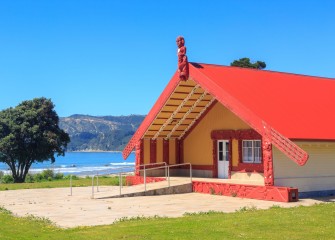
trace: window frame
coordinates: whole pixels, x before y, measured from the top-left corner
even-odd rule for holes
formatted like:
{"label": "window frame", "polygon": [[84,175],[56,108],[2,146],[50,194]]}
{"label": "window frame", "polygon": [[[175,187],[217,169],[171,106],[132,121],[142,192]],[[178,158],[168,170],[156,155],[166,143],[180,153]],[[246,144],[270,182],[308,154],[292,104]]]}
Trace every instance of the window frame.
{"label": "window frame", "polygon": [[[241,145],[242,150],[241,155],[242,153],[241,159],[241,163],[250,164],[261,164],[262,162],[262,143],[260,139],[245,139],[241,141]],[[244,147],[245,143],[251,143],[251,146],[245,146]],[[246,160],[246,157],[249,159],[252,159],[250,160]],[[247,151],[247,156],[245,153],[245,151]],[[251,153],[251,156],[249,156],[249,153]]]}

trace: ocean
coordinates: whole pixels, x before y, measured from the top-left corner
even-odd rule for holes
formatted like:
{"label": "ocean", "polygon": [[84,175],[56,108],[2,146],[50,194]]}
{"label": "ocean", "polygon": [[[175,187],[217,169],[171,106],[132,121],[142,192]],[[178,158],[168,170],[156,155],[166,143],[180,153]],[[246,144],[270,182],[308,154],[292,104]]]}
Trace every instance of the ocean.
{"label": "ocean", "polygon": [[[131,153],[127,160],[123,160],[121,152],[67,152],[64,157],[56,157],[55,163],[51,164],[50,161],[41,163],[33,164],[29,172],[32,173],[36,173],[41,172],[46,169],[53,169],[55,173],[62,173],[66,175],[72,174],[80,176],[92,175],[94,174],[117,173],[121,171],[133,171],[135,164],[135,154]],[[6,164],[0,162],[0,171],[3,171],[5,174],[10,173],[9,168]]]}

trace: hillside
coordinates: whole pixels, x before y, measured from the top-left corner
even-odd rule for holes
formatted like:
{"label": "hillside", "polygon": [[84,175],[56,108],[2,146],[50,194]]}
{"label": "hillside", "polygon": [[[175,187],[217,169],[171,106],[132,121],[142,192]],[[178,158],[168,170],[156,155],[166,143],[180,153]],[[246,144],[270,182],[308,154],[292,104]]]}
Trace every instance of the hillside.
{"label": "hillside", "polygon": [[143,120],[145,116],[143,115],[117,116],[104,116],[100,117],[85,115],[71,115],[73,116],[60,118],[60,127],[70,135],[71,141],[68,147],[68,151],[113,151],[122,150],[132,136]]}

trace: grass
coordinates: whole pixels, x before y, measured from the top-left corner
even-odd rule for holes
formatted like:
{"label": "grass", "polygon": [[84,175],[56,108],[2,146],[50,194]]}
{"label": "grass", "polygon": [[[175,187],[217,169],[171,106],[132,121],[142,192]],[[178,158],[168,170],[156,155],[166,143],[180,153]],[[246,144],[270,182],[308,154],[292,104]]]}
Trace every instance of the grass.
{"label": "grass", "polygon": [[240,210],[234,213],[226,213],[210,212],[195,214],[187,214],[183,217],[179,218],[142,218],[124,219],[112,225],[89,227],[83,227],[68,229],[60,229],[53,225],[46,219],[34,218],[30,216],[22,218],[15,217],[8,211],[0,208],[0,240],[21,239],[46,239],[50,240],[57,239],[70,240],[88,239],[92,240],[105,239],[215,239],[268,239],[275,240],[292,239],[290,240],[302,239],[306,240],[311,239],[334,239],[335,223],[335,203],[328,203],[307,207],[285,208],[275,207],[267,210],[245,209]]}
{"label": "grass", "polygon": [[[0,191],[9,190],[27,189],[46,188],[54,188],[69,187],[70,185],[70,180],[68,179],[59,179],[61,180],[46,181],[30,183],[10,183],[6,184],[4,183],[0,183]],[[107,185],[111,186],[111,185],[115,186],[119,185],[119,178],[117,177],[99,177],[99,185]],[[90,178],[78,178],[72,180],[72,186],[75,187],[79,187],[92,186],[92,179]],[[125,180],[123,177],[123,184]],[[96,178],[94,184],[96,185]]]}

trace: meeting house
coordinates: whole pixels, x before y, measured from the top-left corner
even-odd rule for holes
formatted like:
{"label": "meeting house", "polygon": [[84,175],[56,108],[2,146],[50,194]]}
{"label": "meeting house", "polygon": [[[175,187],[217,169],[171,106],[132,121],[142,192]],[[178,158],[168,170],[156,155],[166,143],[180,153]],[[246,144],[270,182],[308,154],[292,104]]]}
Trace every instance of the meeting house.
{"label": "meeting house", "polygon": [[[323,196],[335,194],[335,79],[272,71],[234,67],[203,63],[188,62],[186,53],[185,40],[178,36],[178,68],[152,108],[123,151],[125,160],[134,149],[138,168],[146,164],[164,162],[168,165],[190,163],[192,167],[193,185],[193,192],[218,194],[228,196],[287,202],[310,196]],[[181,165],[174,171],[175,175],[183,176],[188,166]],[[133,177],[141,177],[141,170]]]}

